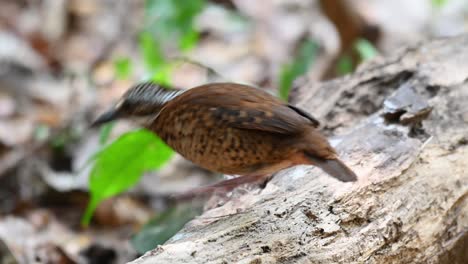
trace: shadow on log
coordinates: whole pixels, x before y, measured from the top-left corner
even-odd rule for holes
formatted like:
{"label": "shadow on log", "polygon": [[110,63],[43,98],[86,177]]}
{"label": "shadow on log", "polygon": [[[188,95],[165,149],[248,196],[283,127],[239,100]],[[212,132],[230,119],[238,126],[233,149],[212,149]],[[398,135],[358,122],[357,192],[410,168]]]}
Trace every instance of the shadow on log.
{"label": "shadow on log", "polygon": [[332,141],[344,160],[360,176],[357,183],[340,183],[326,176],[318,169],[302,166],[280,172],[264,188],[240,196],[217,208],[209,210],[189,224],[167,243],[149,252],[132,263],[136,264],[151,263],[468,263],[468,35],[454,38],[441,39],[404,49],[387,58],[378,58],[364,65],[354,75],[321,84],[307,84],[299,88],[300,101],[295,103],[317,116],[325,124],[324,131],[337,136]]}

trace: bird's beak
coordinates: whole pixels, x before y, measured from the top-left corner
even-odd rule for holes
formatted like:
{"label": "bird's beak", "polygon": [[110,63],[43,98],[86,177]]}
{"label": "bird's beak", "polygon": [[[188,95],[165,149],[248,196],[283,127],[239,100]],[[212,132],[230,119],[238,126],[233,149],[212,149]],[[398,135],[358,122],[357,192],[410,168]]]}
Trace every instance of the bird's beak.
{"label": "bird's beak", "polygon": [[119,117],[117,109],[112,109],[100,115],[91,125],[91,127],[97,127],[103,124],[114,120],[118,118]]}

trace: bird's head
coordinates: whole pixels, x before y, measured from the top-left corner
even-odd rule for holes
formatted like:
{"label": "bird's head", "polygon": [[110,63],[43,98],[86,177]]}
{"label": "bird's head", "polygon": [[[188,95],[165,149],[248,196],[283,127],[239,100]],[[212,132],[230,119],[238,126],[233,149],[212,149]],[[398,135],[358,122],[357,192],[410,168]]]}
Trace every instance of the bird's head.
{"label": "bird's head", "polygon": [[180,90],[169,90],[151,82],[146,82],[131,87],[118,101],[112,108],[99,116],[92,124],[93,127],[121,118],[128,118],[133,120],[142,119],[146,120],[155,118],[165,104],[183,92]]}

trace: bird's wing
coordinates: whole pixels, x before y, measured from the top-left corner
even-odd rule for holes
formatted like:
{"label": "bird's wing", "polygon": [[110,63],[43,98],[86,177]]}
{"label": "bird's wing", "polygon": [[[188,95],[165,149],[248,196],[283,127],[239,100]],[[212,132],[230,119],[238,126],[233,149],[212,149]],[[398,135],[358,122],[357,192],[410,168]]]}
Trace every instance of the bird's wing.
{"label": "bird's wing", "polygon": [[255,108],[227,106],[218,106],[211,109],[213,116],[220,122],[236,128],[252,130],[257,130],[274,133],[285,134],[294,134],[303,131],[304,127],[312,124],[309,120],[305,118],[286,106],[276,106],[272,109],[265,109],[265,104],[261,107]]}
{"label": "bird's wing", "polygon": [[235,86],[235,89],[227,84],[217,84],[210,86],[204,86],[187,91],[181,98],[187,103],[205,106],[215,120],[222,124],[241,129],[256,130],[274,133],[285,134],[294,134],[303,132],[305,127],[317,127],[320,123],[308,113],[294,106],[288,105],[271,95],[263,91],[252,88],[239,85]]}

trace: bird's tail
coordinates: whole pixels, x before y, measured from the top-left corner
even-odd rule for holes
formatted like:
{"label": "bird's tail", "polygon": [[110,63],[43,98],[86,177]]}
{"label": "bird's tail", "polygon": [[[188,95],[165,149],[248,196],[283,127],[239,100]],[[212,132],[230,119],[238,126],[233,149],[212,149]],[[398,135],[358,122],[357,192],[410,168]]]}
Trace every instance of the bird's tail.
{"label": "bird's tail", "polygon": [[338,159],[328,159],[318,158],[311,155],[306,155],[310,158],[314,165],[320,168],[328,174],[333,177],[343,182],[347,182],[356,181],[357,177],[355,173],[340,160]]}

